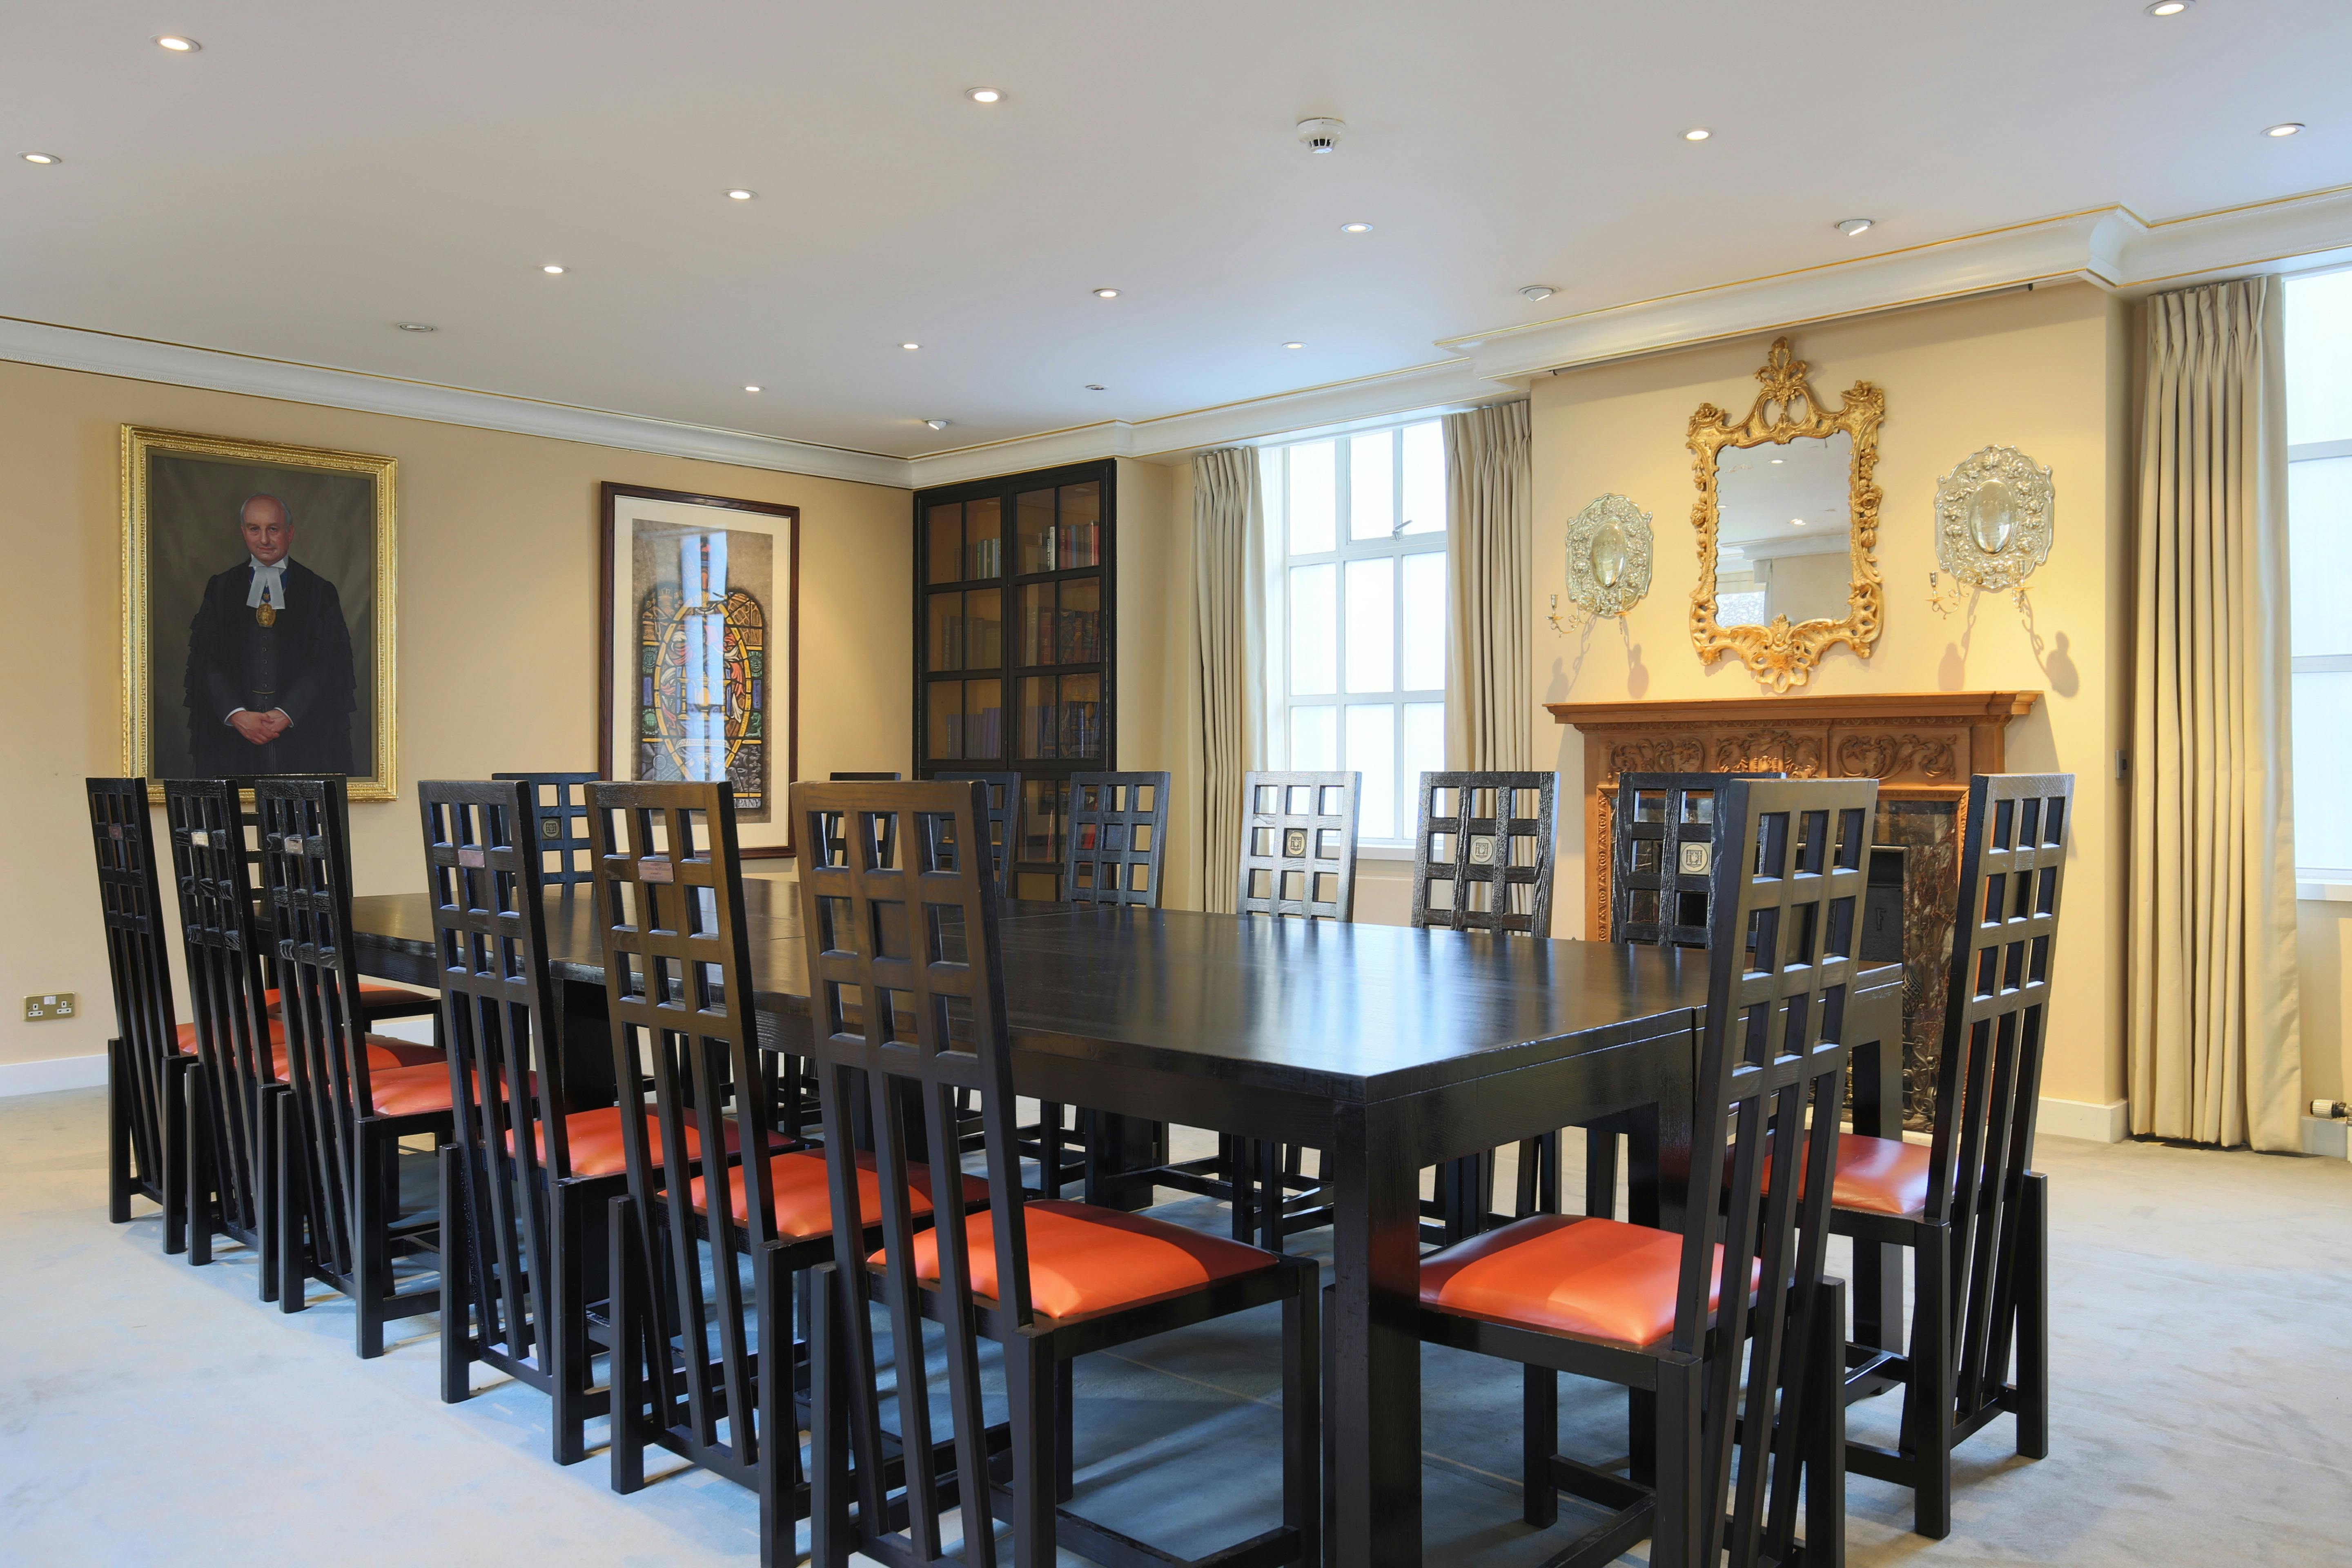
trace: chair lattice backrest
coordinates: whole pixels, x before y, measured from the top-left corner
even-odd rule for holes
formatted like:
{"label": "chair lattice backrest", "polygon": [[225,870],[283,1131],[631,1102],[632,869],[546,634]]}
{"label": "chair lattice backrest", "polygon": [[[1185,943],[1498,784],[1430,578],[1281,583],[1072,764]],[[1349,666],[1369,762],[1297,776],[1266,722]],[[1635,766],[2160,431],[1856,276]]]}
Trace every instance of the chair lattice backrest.
{"label": "chair lattice backrest", "polygon": [[1165,830],[1171,777],[1168,772],[1098,772],[1076,773],[1070,777],[1063,892],[1066,901],[1118,904],[1153,908],[1160,906]]}
{"label": "chair lattice backrest", "polygon": [[601,778],[595,772],[553,772],[550,773],[498,773],[491,775],[492,783],[520,782],[528,786],[530,804],[530,840],[539,852],[541,884],[567,888],[589,881],[593,876],[584,785]]}
{"label": "chair lattice backrest", "polygon": [[362,1169],[355,1123],[375,1114],[359,980],[351,942],[351,870],[345,782],[341,775],[261,778],[252,784],[265,893],[277,947],[277,972],[299,1149],[294,1156],[306,1173],[313,1261],[334,1277],[353,1277],[358,1255],[352,1225],[358,1184],[377,1174]]}
{"label": "chair lattice backrest", "polygon": [[[772,1071],[759,1046],[733,789],[724,783],[600,783],[588,786],[597,900],[628,1184],[642,1263],[655,1274],[646,1296],[656,1326],[648,1344],[614,1352],[643,1355],[656,1426],[689,1429],[698,1448],[730,1452],[740,1464],[752,1464],[760,1451],[754,1428],[755,1350],[749,1338],[753,1309],[732,1259],[773,1238],[773,1187],[765,1151],[775,1130]],[[746,1214],[734,1217],[727,1156],[702,1158],[700,1212],[677,1150],[755,1152],[740,1164]],[[665,1158],[656,1160],[646,1124],[652,1116]],[[706,1271],[696,1237],[707,1240],[711,1267]]]}
{"label": "chair lattice backrest", "polygon": [[[538,829],[540,775],[519,775],[490,782],[427,781],[418,785],[428,898],[433,912],[443,1030],[457,1082],[455,1138],[466,1189],[461,1199],[474,1245],[446,1247],[444,1258],[472,1272],[468,1297],[479,1317],[478,1338],[513,1356],[548,1363],[554,1245],[545,1184],[569,1178],[560,1018],[548,964],[541,875],[546,841]],[[444,1324],[444,1332],[465,1332],[465,1324]]]}
{"label": "chair lattice backrest", "polygon": [[1717,801],[1724,784],[1734,779],[1771,779],[1784,776],[1778,773],[1625,773],[1619,778],[1612,816],[1612,941],[1700,947],[1709,942],[1712,870],[1717,837]]}
{"label": "chair lattice backrest", "polygon": [[[915,1262],[915,1190],[939,1196],[939,1289],[949,1302],[972,1300],[967,1228],[949,1218],[961,1205],[960,1104],[976,1098],[986,1165],[1000,1309],[1016,1328],[1033,1321],[996,901],[981,861],[962,848],[976,842],[987,803],[979,783],[937,781],[905,784],[794,784],[792,806],[803,823],[834,813],[849,824],[837,856],[802,868],[801,892],[839,1278],[854,1281],[867,1270],[866,1229],[879,1221],[886,1252],[882,1280],[900,1388],[927,1380],[922,1355],[922,1314]],[[863,1306],[845,1313],[854,1438],[867,1520],[884,1518],[876,1343]],[[987,1474],[978,1337],[971,1312],[944,1313],[956,1474]],[[920,1562],[940,1559],[940,1498],[929,1401],[898,1399],[909,1530]],[[854,1132],[862,1120],[871,1124],[878,1215],[861,1207]],[[977,1563],[993,1562],[985,1533]]]}
{"label": "chair lattice backrest", "polygon": [[1437,772],[1420,774],[1412,924],[1415,927],[1507,931],[1550,936],[1558,774],[1546,772]]}
{"label": "chair lattice backrest", "polygon": [[136,778],[88,778],[87,794],[120,1047],[116,1088],[131,1136],[133,1164],[150,1196],[161,1194],[165,1059],[178,1051],[172,978],[150,826],[147,780]]}
{"label": "chair lattice backrest", "polygon": [[1013,892],[1008,865],[1015,847],[1022,803],[1022,775],[1014,771],[940,770],[932,776],[941,782],[978,782],[987,785],[986,808],[982,827],[991,850],[990,863],[999,889],[1009,898]]}
{"label": "chair lattice backrest", "polygon": [[210,1113],[197,1121],[195,1136],[208,1140],[207,1154],[217,1182],[221,1220],[230,1233],[251,1239],[261,1225],[260,1193],[268,1176],[261,1170],[267,1090],[279,1079],[271,1047],[267,960],[269,934],[257,921],[257,898],[247,818],[236,781],[226,779],[167,780],[165,800],[198,1057],[203,1065]]}
{"label": "chair lattice backrest", "polygon": [[[1857,947],[1875,781],[1730,781],[1716,793],[1708,1005],[1700,1041],[1691,1179],[1673,1348],[1707,1352],[1702,1441],[1702,1563],[1728,1547],[1732,1562],[1759,1562],[1793,1540],[1798,1496],[1805,1324],[1818,1299],[1849,1050],[1843,1028],[1847,998],[1860,971]],[[1721,1304],[1708,1327],[1709,1280],[1721,1268]],[[1754,1299],[1738,1285],[1754,1268]],[[1722,1192],[1720,1210],[1704,1196]]]}
{"label": "chair lattice backrest", "polygon": [[2071,774],[1979,774],[1971,778],[1963,833],[1959,896],[1940,1058],[1927,1217],[1950,1224],[1957,1378],[1954,1392],[1962,1410],[1973,1410],[1999,1392],[2010,1358],[2022,1184],[2031,1165],[2074,783]]}
{"label": "chair lattice backrest", "polygon": [[1357,772],[1249,772],[1244,778],[1244,815],[1240,851],[1236,911],[1300,918],[1352,921],[1361,773]]}

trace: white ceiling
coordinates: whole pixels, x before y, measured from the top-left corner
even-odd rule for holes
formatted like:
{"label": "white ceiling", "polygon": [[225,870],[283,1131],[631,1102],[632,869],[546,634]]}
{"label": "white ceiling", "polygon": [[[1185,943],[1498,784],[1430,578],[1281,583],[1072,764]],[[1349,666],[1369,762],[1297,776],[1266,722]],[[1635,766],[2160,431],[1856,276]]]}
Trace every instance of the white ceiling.
{"label": "white ceiling", "polygon": [[[364,6],[290,0],[0,1],[0,315],[906,457],[1110,419],[1138,421],[1447,359],[1434,342],[2119,202],[2153,221],[2352,183],[2352,6],[2342,0],[2203,0],[2181,18],[2150,20],[2140,0],[1832,0],[1305,5],[1034,0],[1029,5],[425,0]],[[1339,152],[1310,157],[1290,129],[1305,114],[1339,115],[1351,129]],[[174,57],[148,41],[164,30],[197,37],[202,53]],[[1853,215],[1880,220],[1859,242],[1831,226]],[[1532,281],[1562,290],[1539,307],[1514,292]],[[961,96],[982,82],[1007,95],[985,109]],[[2311,129],[2282,142],[2258,132],[2288,119]]]}

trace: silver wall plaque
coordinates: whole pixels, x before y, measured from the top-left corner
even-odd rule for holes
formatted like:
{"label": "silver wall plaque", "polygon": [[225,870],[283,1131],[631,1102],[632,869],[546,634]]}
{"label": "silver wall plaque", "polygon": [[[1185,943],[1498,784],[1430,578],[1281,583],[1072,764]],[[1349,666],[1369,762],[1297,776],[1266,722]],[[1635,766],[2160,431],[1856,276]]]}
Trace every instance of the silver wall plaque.
{"label": "silver wall plaque", "polygon": [[1645,596],[1651,584],[1653,549],[1651,514],[1640,510],[1627,497],[1608,493],[1588,503],[1568,525],[1565,542],[1567,595],[1574,605],[1595,617],[1624,615]]}
{"label": "silver wall plaque", "polygon": [[1964,459],[1937,483],[1936,547],[1940,568],[1959,581],[1988,591],[2015,591],[2047,558],[2052,542],[2055,498],[2052,472],[2012,447],[1990,446]]}

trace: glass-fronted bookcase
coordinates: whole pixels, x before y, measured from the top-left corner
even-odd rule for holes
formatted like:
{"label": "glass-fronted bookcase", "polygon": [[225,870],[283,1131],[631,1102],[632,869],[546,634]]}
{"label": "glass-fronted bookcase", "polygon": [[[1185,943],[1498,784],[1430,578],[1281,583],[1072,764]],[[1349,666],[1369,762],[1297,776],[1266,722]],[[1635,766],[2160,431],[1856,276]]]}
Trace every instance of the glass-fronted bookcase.
{"label": "glass-fronted bookcase", "polygon": [[1023,782],[1008,880],[1014,897],[1058,899],[1069,775],[1116,767],[1114,683],[1115,464],[1101,462],[921,490],[916,494],[915,774],[927,779],[955,769],[1018,773]]}

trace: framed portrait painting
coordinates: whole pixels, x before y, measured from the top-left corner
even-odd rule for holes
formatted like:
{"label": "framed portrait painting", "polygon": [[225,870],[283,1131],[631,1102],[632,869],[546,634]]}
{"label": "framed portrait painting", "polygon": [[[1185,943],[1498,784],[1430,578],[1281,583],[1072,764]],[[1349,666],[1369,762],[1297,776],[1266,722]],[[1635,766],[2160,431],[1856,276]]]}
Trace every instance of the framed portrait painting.
{"label": "framed portrait painting", "polygon": [[746,857],[790,857],[794,851],[783,792],[796,772],[798,508],[606,483],[603,487],[601,769],[607,778],[635,781],[730,781],[733,786],[741,853]]}
{"label": "framed portrait painting", "polygon": [[342,773],[352,800],[389,800],[396,795],[395,600],[396,461],[387,457],[124,426],[121,434],[125,772],[161,780],[275,773]]}

